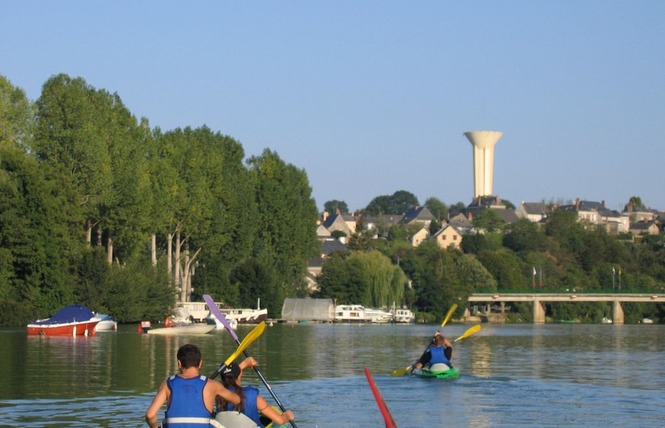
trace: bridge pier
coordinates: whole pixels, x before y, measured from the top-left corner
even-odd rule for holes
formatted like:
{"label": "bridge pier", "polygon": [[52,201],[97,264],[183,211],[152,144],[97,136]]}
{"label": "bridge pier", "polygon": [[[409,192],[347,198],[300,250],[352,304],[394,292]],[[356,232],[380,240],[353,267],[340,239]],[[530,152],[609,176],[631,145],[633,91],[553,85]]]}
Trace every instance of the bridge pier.
{"label": "bridge pier", "polygon": [[535,299],[533,302],[533,323],[536,324],[541,324],[545,323],[545,309],[543,305],[539,300]]}
{"label": "bridge pier", "polygon": [[612,302],[612,314],[613,324],[618,324],[623,325],[624,323],[624,312],[620,301],[616,300]]}

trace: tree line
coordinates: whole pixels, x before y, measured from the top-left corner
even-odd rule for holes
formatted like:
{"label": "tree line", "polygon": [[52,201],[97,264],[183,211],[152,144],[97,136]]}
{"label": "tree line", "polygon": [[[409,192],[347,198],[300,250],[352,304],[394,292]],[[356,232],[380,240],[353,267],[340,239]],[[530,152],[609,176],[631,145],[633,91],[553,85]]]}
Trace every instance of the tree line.
{"label": "tree line", "polygon": [[239,141],[205,127],[168,130],[150,127],[147,118],[137,119],[123,104],[119,96],[91,86],[83,79],[60,74],[48,79],[35,103],[27,99],[25,92],[0,75],[0,325],[21,325],[32,319],[48,317],[61,307],[76,302],[88,305],[92,310],[111,313],[120,323],[145,319],[162,320],[178,301],[196,300],[204,292],[232,306],[255,307],[258,297],[271,313],[279,313],[284,296],[304,296],[303,270],[308,260],[319,252],[315,229],[317,209],[305,171],[283,161],[278,154],[268,149],[247,159]]}

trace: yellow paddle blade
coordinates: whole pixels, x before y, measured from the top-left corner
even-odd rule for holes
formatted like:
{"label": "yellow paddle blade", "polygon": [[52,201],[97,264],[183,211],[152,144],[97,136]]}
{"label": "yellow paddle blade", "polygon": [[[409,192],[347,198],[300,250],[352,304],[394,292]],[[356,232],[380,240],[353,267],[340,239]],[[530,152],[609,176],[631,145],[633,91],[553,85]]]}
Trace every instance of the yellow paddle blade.
{"label": "yellow paddle blade", "polygon": [[481,330],[481,328],[480,324],[478,324],[468,329],[460,336],[453,341],[453,343],[457,342],[470,336],[470,335],[474,334],[480,330]]}
{"label": "yellow paddle blade", "polygon": [[406,366],[408,367],[398,369],[393,371],[390,375],[393,376],[403,376],[408,372],[410,371],[411,367],[412,366]]}
{"label": "yellow paddle blade", "polygon": [[447,323],[450,319],[457,308],[458,305],[457,304],[453,304],[451,308],[450,308],[441,324],[442,329]]}
{"label": "yellow paddle blade", "polygon": [[232,354],[225,360],[224,365],[228,365],[234,361],[247,347],[259,337],[260,337],[265,329],[265,323],[266,322],[262,321],[245,337],[239,345],[235,352]]}

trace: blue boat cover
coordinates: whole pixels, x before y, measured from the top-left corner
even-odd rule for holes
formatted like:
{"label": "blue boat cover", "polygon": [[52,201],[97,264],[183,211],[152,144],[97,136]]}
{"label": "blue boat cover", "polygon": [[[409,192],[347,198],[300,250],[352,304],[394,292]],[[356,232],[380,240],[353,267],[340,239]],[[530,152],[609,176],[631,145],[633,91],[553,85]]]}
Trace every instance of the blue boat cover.
{"label": "blue boat cover", "polygon": [[81,305],[70,305],[62,309],[50,318],[34,322],[33,324],[40,325],[62,324],[66,323],[86,321],[94,317],[94,313],[85,306]]}

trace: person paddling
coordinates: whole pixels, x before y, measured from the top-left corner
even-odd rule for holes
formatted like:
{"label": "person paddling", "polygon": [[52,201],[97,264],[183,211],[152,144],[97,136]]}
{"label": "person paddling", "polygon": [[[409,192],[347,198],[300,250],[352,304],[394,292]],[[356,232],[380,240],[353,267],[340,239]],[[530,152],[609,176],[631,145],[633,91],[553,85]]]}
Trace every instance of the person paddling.
{"label": "person paddling", "polygon": [[413,366],[414,369],[420,369],[424,367],[428,368],[431,371],[445,371],[452,367],[451,361],[453,352],[452,343],[437,331],[432,339],[432,343]]}
{"label": "person paddling", "polygon": [[248,386],[243,387],[241,383],[243,371],[244,367],[254,367],[256,361],[250,357],[245,360],[253,364],[240,364],[232,363],[225,368],[222,372],[221,382],[227,389],[236,393],[242,398],[239,404],[231,402],[223,397],[217,397],[217,411],[237,411],[244,414],[260,427],[265,427],[260,417],[262,415],[268,418],[278,425],[285,424],[295,419],[293,412],[288,410],[281,414],[271,407],[261,395],[256,387]]}
{"label": "person paddling", "polygon": [[163,405],[167,405],[164,423],[164,427],[172,428],[209,427],[214,426],[213,409],[216,397],[221,397],[233,403],[240,403],[241,399],[238,395],[230,391],[219,382],[200,375],[200,369],[202,364],[201,351],[195,344],[185,344],[178,349],[177,355],[179,374],[171,376],[162,382],[153,400],[145,414],[145,420],[151,428],[158,428],[158,414]]}

